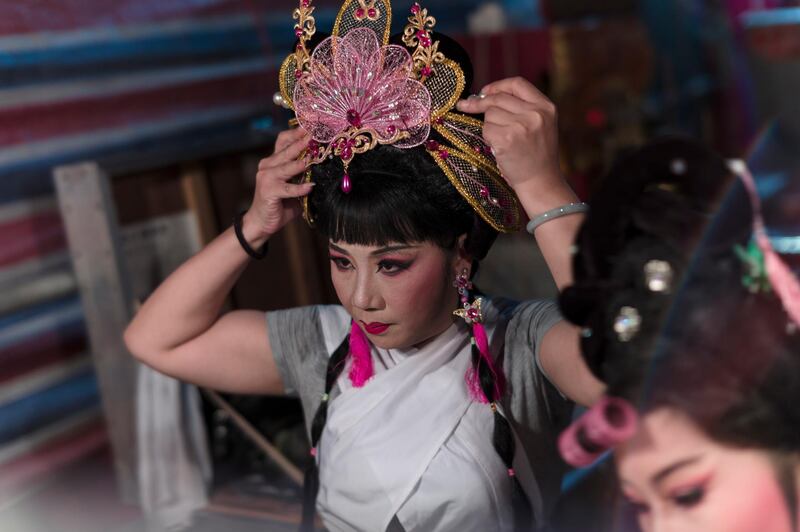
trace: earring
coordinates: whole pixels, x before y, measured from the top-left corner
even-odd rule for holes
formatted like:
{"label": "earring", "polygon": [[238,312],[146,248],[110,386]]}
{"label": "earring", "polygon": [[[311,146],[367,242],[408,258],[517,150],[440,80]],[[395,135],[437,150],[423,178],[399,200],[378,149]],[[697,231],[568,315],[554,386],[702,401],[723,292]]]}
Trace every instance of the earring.
{"label": "earring", "polygon": [[469,278],[469,272],[465,267],[460,273],[456,275],[453,285],[457,290],[459,294],[462,305],[467,305],[469,297],[468,291],[472,289],[473,285]]}
{"label": "earring", "polygon": [[469,278],[469,271],[465,268],[457,275],[453,285],[458,291],[461,303],[461,307],[453,312],[453,314],[465,320],[469,324],[482,322],[481,307],[482,298],[478,298],[470,304],[469,299],[469,290],[473,289],[473,285]]}

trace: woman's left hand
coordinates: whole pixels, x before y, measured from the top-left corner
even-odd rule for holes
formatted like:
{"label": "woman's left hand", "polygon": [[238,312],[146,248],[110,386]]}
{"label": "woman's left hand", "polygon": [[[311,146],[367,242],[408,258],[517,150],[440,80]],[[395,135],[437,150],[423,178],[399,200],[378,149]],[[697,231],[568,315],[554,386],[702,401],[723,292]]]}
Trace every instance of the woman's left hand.
{"label": "woman's left hand", "polygon": [[484,87],[480,94],[458,102],[457,109],[462,112],[473,114],[484,113],[483,136],[488,145],[492,148],[500,170],[508,183],[519,195],[525,188],[541,191],[565,186],[559,164],[557,114],[555,105],[531,83],[519,76],[494,82]]}

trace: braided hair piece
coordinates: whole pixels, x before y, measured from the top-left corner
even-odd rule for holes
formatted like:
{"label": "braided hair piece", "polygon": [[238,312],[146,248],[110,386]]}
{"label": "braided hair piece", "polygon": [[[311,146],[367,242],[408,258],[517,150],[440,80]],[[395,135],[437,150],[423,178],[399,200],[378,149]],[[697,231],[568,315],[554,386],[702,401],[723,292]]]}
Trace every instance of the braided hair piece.
{"label": "braided hair piece", "polygon": [[492,440],[493,446],[506,467],[512,483],[512,506],[514,517],[514,531],[529,530],[532,522],[532,509],[513,468],[513,461],[515,454],[515,443],[513,430],[508,419],[500,412],[498,405],[505,393],[506,385],[505,378],[501,368],[497,368],[490,351],[488,337],[485,330],[481,311],[482,299],[477,291],[470,292],[473,286],[464,270],[457,278],[454,284],[458,291],[463,307],[453,313],[465,319],[471,330],[471,357],[472,365],[465,376],[466,384],[474,401],[488,403],[493,413],[494,425]]}

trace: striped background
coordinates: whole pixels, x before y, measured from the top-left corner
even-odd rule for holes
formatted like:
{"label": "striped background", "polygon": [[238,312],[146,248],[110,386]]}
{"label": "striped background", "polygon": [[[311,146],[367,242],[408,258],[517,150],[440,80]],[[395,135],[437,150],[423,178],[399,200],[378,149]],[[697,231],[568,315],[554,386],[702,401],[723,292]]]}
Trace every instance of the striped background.
{"label": "striped background", "polygon": [[270,124],[277,57],[271,52],[291,47],[290,1],[194,0],[126,0],[111,2],[76,0],[40,0],[0,3],[0,294],[0,499],[18,492],[41,475],[105,444],[97,386],[88,351],[84,319],[51,182],[52,166],[76,160],[113,158],[153,146],[174,151],[231,149],[222,139],[240,140],[247,137],[254,124]]}
{"label": "striped background", "polygon": [[[49,471],[106,443],[99,407],[98,389],[90,361],[82,311],[53,190],[51,170],[56,165],[89,159],[96,159],[109,168],[140,158],[146,164],[171,154],[197,154],[198,158],[252,144],[255,132],[284,121],[270,103],[276,84],[276,68],[293,42],[291,13],[295,0],[37,0],[0,3],[0,294],[0,499]],[[441,28],[448,29],[447,12],[464,16],[478,0],[444,0],[427,4],[439,14]],[[318,27],[330,28],[339,2],[316,0]],[[410,2],[395,3],[395,32],[402,21]],[[453,18],[448,22],[457,27],[464,21]]]}

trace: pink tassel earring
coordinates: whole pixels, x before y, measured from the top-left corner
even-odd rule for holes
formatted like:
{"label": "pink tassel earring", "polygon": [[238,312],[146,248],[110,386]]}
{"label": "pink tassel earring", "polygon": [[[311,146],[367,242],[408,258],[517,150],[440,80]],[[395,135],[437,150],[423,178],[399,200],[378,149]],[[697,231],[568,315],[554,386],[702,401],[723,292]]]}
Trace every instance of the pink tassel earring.
{"label": "pink tassel earring", "polygon": [[470,304],[469,299],[469,290],[474,287],[469,279],[469,272],[465,269],[455,278],[454,285],[458,291],[462,307],[454,311],[454,315],[461,317],[472,326],[472,343],[477,347],[480,357],[478,364],[471,367],[466,372],[465,379],[468,389],[473,400],[483,403],[489,403],[490,399],[485,396],[480,384],[480,365],[485,363],[493,376],[494,386],[494,396],[491,401],[495,401],[502,395],[504,388],[504,378],[501,373],[496,370],[489,346],[488,336],[482,322],[483,318],[481,312],[482,298],[477,298]]}
{"label": "pink tassel earring", "polygon": [[350,355],[352,358],[352,362],[349,374],[350,381],[354,387],[361,387],[372,377],[374,372],[370,346],[365,334],[356,321],[352,321],[349,342]]}

